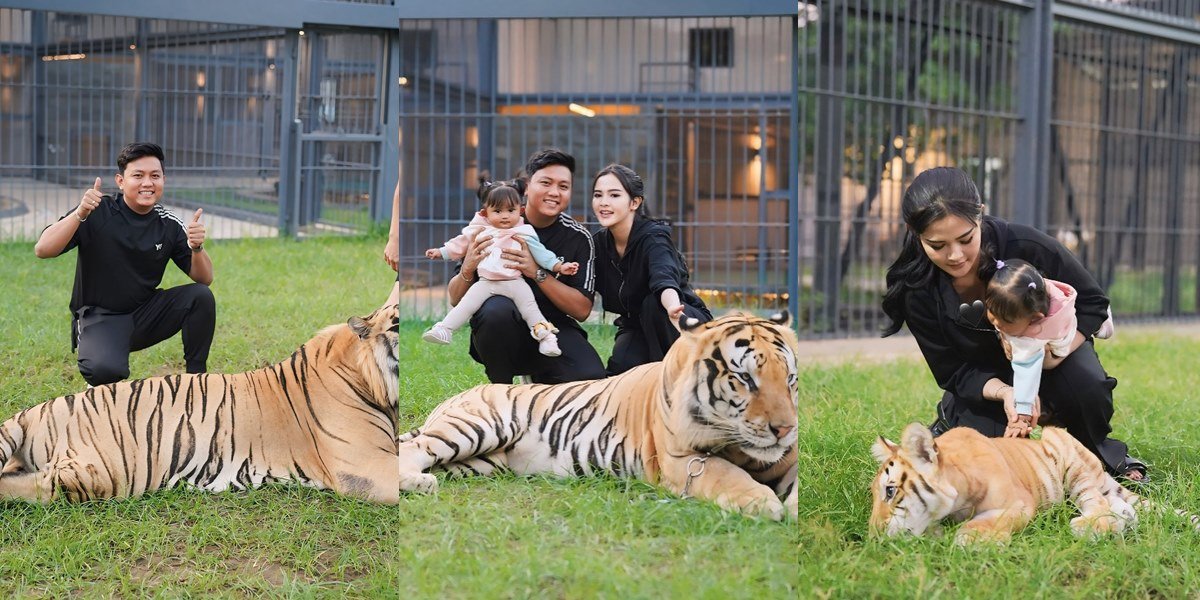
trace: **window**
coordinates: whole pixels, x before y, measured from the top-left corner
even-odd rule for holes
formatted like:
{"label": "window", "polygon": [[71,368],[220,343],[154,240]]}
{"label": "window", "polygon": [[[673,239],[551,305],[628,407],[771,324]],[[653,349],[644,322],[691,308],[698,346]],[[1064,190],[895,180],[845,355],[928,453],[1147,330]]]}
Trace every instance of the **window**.
{"label": "window", "polygon": [[715,67],[728,68],[733,66],[733,28],[695,28],[689,30],[689,63],[694,67]]}

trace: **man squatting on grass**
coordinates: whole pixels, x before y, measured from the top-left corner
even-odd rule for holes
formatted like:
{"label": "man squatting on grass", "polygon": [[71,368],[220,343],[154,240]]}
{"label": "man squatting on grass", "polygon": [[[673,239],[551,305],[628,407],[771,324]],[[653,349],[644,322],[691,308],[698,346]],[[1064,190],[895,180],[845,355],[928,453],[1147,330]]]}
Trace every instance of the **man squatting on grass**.
{"label": "man squatting on grass", "polygon": [[[78,206],[43,231],[34,248],[37,258],[53,258],[78,246],[75,280],[70,305],[72,313],[72,348],[78,350],[78,367],[85,380],[93,386],[119,381],[129,376],[129,353],[155,345],[182,330],[187,373],[204,373],[215,327],[215,301],[209,286],[213,280],[213,265],[203,246],[206,228],[200,221],[202,209],[196,211],[188,224],[158,204],[164,190],[164,153],[157,144],[137,142],[125,146],[118,155],[115,181],[120,191],[115,197],[101,193],[101,177],[84,194]],[[163,290],[158,288],[170,259],[196,283]]]}

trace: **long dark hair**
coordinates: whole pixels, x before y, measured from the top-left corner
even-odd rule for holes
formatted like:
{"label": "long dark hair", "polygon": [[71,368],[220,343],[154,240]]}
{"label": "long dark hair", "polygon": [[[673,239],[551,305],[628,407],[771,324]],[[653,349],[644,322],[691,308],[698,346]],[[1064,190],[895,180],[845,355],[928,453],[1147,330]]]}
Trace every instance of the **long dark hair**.
{"label": "long dark hair", "polygon": [[1007,322],[1011,322],[1032,316],[1034,313],[1049,314],[1050,301],[1046,282],[1036,268],[1026,261],[1018,259],[1010,259],[997,264],[995,272],[988,284],[984,301],[988,311]]}
{"label": "long dark hair", "polygon": [[648,211],[646,198],[644,194],[644,183],[641,177],[632,169],[622,164],[612,163],[602,169],[594,176],[591,189],[593,194],[597,182],[602,176],[609,175],[616,177],[631,199],[638,198],[642,200],[635,212],[639,216],[646,219],[657,221],[664,224],[670,225],[670,220],[654,216]]}
{"label": "long dark hair", "polygon": [[[888,269],[886,275],[887,290],[883,296],[882,309],[891,322],[882,327],[882,336],[887,337],[899,331],[905,320],[904,299],[909,290],[927,287],[931,285],[938,270],[921,247],[919,236],[933,223],[947,216],[957,216],[974,224],[982,221],[983,205],[977,187],[964,171],[951,167],[937,167],[920,173],[904,193],[902,204],[902,214],[906,230],[900,254]],[[979,265],[982,278],[986,280],[992,251],[981,243]],[[982,237],[982,230],[977,233]]]}

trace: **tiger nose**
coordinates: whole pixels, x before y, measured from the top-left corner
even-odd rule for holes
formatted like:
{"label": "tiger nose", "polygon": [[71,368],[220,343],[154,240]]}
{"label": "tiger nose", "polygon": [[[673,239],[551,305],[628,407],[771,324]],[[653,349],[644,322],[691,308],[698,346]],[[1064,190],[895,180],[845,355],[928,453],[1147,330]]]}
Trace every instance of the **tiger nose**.
{"label": "tiger nose", "polygon": [[785,425],[779,426],[771,425],[770,428],[771,432],[776,436],[776,438],[781,440],[789,434],[795,427],[791,425]]}

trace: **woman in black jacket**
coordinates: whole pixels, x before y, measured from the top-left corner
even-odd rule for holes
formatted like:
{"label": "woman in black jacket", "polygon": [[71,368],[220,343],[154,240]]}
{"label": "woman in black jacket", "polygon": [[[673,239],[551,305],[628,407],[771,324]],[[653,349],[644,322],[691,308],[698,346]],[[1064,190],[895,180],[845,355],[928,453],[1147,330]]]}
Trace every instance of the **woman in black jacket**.
{"label": "woman in black jacket", "polygon": [[679,336],[677,321],[682,314],[703,322],[713,318],[703,301],[688,286],[689,273],[683,258],[673,243],[669,226],[648,216],[645,206],[643,182],[636,172],[624,165],[612,164],[601,170],[594,178],[592,208],[603,229],[593,234],[597,275],[595,289],[602,297],[603,310],[618,314],[616,340],[607,367],[609,376],[624,372],[638,365],[661,360],[670,346]]}
{"label": "woman in black jacket", "polygon": [[907,229],[901,254],[887,271],[883,310],[892,322],[882,331],[885,337],[897,332],[906,322],[939,386],[945,391],[933,429],[936,436],[949,427],[967,426],[993,437],[1002,436],[1008,420],[1005,410],[1013,401],[1012,370],[994,329],[986,317],[981,302],[987,282],[995,271],[995,261],[1019,257],[1037,267],[1045,277],[1071,284],[1077,291],[1078,330],[1069,356],[1046,362],[1038,396],[1040,403],[1086,447],[1099,457],[1110,473],[1136,481],[1144,480],[1147,466],[1128,455],[1126,444],[1108,437],[1113,410],[1112,391],[1117,382],[1105,372],[1093,348],[1092,338],[1108,316],[1108,299],[1094,278],[1061,243],[1037,229],[986,216],[975,183],[960,169],[941,167],[922,172],[905,192],[901,209]]}

